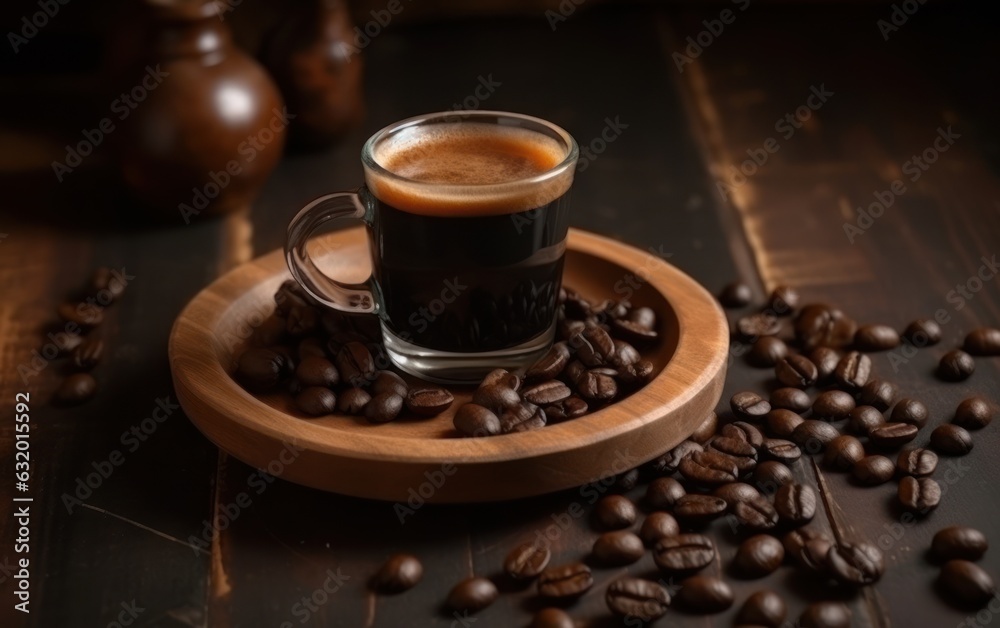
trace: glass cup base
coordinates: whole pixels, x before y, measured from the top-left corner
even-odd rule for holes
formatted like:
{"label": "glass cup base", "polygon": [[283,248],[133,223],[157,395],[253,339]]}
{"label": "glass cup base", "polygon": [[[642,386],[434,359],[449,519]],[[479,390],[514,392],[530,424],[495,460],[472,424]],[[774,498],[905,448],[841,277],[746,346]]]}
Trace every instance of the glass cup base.
{"label": "glass cup base", "polygon": [[418,346],[395,335],[382,324],[383,343],[391,361],[402,371],[428,381],[444,384],[477,384],[490,372],[498,368],[514,371],[528,366],[544,355],[554,341],[556,326],[554,321],[549,328],[529,341],[513,347],[489,352],[463,353],[441,351]]}

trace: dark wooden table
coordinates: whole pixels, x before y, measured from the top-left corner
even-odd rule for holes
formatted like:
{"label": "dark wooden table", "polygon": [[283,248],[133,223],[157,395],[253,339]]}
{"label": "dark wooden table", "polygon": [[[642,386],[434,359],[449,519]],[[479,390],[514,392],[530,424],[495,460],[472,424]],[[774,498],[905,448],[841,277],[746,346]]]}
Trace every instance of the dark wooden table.
{"label": "dark wooden table", "polygon": [[[212,222],[142,226],[129,219],[99,159],[57,188],[47,164],[80,127],[53,119],[36,141],[5,127],[4,163],[38,163],[6,173],[0,234],[2,407],[0,473],[0,626],[106,626],[137,613],[133,626],[525,626],[537,604],[530,589],[505,589],[496,605],[464,622],[441,608],[450,585],[468,575],[496,576],[507,549],[559,523],[574,502],[588,503],[590,494],[577,491],[498,505],[421,507],[401,524],[391,504],[337,497],[281,481],[263,482],[256,470],[222,453],[200,435],[177,408],[142,442],[126,435],[159,406],[175,402],[165,352],[171,322],[190,297],[225,270],[282,244],[286,221],[310,197],[360,183],[359,146],[371,131],[402,117],[450,107],[472,93],[483,76],[500,83],[481,107],[527,112],[558,122],[587,146],[615,119],[624,130],[577,177],[572,224],[654,250],[714,290],[736,276],[752,283],[759,299],[776,284],[792,284],[809,300],[833,301],[861,322],[905,323],[945,310],[944,341],[894,366],[889,354],[873,355],[876,371],[928,405],[932,416],[918,443],[973,391],[1000,401],[999,360],[980,359],[972,379],[948,385],[931,377],[938,358],[975,326],[1000,322],[1000,278],[973,282],[984,261],[1000,255],[1000,147],[997,129],[997,39],[975,3],[925,4],[885,40],[877,24],[892,13],[890,5],[771,5],[749,2],[678,8],[584,6],[551,31],[544,15],[391,27],[366,49],[368,116],[364,127],[327,154],[287,155],[250,213]],[[886,551],[888,572],[878,584],[857,594],[810,581],[787,567],[760,581],[735,581],[738,604],[764,586],[784,593],[794,619],[809,600],[842,599],[851,605],[856,626],[924,626],[989,625],[1000,607],[975,615],[948,605],[932,589],[937,569],[924,556],[934,531],[950,523],[968,523],[1000,539],[1000,431],[995,425],[975,434],[975,450],[965,458],[943,460],[936,476],[946,488],[941,508],[925,519],[905,526],[893,504],[895,483],[863,490],[805,460],[795,464],[796,477],[823,492],[823,511],[815,524],[849,539],[874,541]],[[124,269],[135,279],[104,325],[112,355],[96,372],[103,386],[97,399],[77,409],[54,408],[48,403],[63,367],[54,362],[25,383],[16,370],[41,348],[56,305],[79,290],[100,263]],[[31,392],[31,615],[15,612],[13,485],[14,398]],[[425,580],[408,594],[387,598],[368,593],[366,581],[386,555],[410,550],[425,561]],[[623,573],[650,574],[654,569],[649,555],[633,567],[596,571],[596,591],[569,609],[583,626],[620,626],[605,610],[602,588]],[[596,536],[584,519],[557,532],[554,561],[582,559]],[[765,390],[769,373],[747,368],[736,344],[720,415],[728,419],[727,397],[739,389]],[[850,238],[844,228],[898,178],[907,188],[868,228]],[[125,459],[82,503],[67,509],[65,497],[118,449]],[[727,7],[735,17],[689,64],[675,55]],[[732,625],[735,609],[704,618],[671,611],[661,625]],[[958,137],[924,170],[914,170],[913,157],[932,147],[941,128]],[[724,566],[735,550],[734,537],[721,525],[712,528]],[[744,182],[731,178],[733,168],[756,155],[761,164]],[[992,549],[981,564],[1000,577],[1000,550]],[[808,118],[792,126],[784,117],[808,106]],[[64,101],[45,104],[52,111],[75,110]],[[227,525],[214,535],[209,522],[218,516]],[[957,286],[982,286],[962,297]]]}

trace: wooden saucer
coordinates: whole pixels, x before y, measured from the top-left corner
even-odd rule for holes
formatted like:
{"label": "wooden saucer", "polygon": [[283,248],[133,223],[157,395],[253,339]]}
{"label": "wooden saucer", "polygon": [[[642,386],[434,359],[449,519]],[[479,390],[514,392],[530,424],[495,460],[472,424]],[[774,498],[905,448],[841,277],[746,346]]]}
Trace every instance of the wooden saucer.
{"label": "wooden saucer", "polygon": [[[273,311],[275,289],[289,277],[282,250],[273,252],[233,270],[199,293],[177,319],[169,340],[169,354],[174,383],[181,405],[194,424],[215,444],[238,459],[290,481],[342,494],[415,504],[506,500],[547,493],[605,479],[652,459],[689,436],[714,408],[721,394],[727,362],[728,323],[713,297],[691,278],[656,256],[598,235],[570,229],[563,283],[594,301],[628,298],[635,306],[648,306],[657,311],[660,341],[643,354],[655,363],[658,374],[650,384],[620,401],[580,418],[532,431],[487,438],[459,438],[451,425],[454,409],[471,397],[471,389],[454,388],[456,402],[449,411],[430,419],[401,418],[389,424],[372,425],[356,417],[333,415],[317,419],[298,417],[283,394],[258,398],[243,390],[230,376],[237,354],[255,326]],[[349,280],[361,280],[367,273],[369,257],[364,229],[356,228],[319,237],[321,264],[330,274]]]}

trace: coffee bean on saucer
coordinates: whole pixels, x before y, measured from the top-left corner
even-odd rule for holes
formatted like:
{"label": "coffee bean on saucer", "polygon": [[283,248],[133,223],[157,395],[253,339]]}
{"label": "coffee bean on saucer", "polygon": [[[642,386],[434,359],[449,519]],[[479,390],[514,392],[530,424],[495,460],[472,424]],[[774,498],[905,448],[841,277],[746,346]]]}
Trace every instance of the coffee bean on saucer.
{"label": "coffee bean on saucer", "polygon": [[893,328],[887,325],[872,324],[860,326],[855,333],[854,340],[854,347],[860,351],[870,352],[883,351],[897,347],[900,343],[900,337],[897,331]]}
{"label": "coffee bean on saucer", "polygon": [[852,395],[840,390],[830,390],[819,394],[813,402],[812,411],[813,418],[821,419],[829,421],[838,421],[847,418],[849,414],[855,407],[855,401]]}
{"label": "coffee bean on saucer", "polygon": [[718,415],[714,412],[710,412],[709,414],[696,430],[691,434],[690,439],[701,444],[705,443],[716,434],[718,425]]}
{"label": "coffee bean on saucer", "polygon": [[870,455],[858,461],[853,467],[851,472],[854,479],[860,484],[867,486],[873,486],[885,483],[892,479],[895,471],[895,467],[890,459],[881,455]]}
{"label": "coffee bean on saucer", "polygon": [[71,303],[67,302],[62,304],[58,307],[57,312],[61,319],[69,323],[73,323],[84,329],[89,329],[100,325],[103,321],[103,309],[95,305],[84,303]]}
{"label": "coffee bean on saucer", "polygon": [[791,440],[795,443],[804,448],[807,453],[817,453],[823,451],[830,442],[835,438],[840,435],[839,431],[829,423],[813,419],[806,419],[792,433]]}
{"label": "coffee bean on saucer", "polygon": [[626,528],[636,522],[637,512],[635,505],[626,497],[619,495],[608,495],[599,500],[596,504],[593,511],[593,518],[598,527],[603,530],[614,530]]}
{"label": "coffee bean on saucer", "polygon": [[773,408],[784,409],[799,413],[808,410],[811,406],[811,401],[808,394],[804,391],[798,388],[790,387],[785,387],[774,390],[770,396],[770,403]]}
{"label": "coffee bean on saucer", "polygon": [[789,352],[787,346],[784,341],[774,336],[762,336],[755,341],[747,355],[747,360],[751,365],[762,368],[769,368],[774,367],[778,360],[787,357]]}
{"label": "coffee bean on saucer", "polygon": [[871,584],[879,580],[884,572],[885,568],[883,554],[876,546],[866,542],[860,542],[855,544],[845,544],[832,546],[826,556],[826,564],[829,574],[844,584],[859,586]]}
{"label": "coffee bean on saucer", "polygon": [[686,494],[685,488],[675,479],[668,477],[663,477],[655,479],[648,484],[644,498],[647,505],[654,510],[668,510],[674,507],[677,501]]}
{"label": "coffee bean on saucer", "polygon": [[950,560],[943,565],[938,580],[939,587],[951,598],[962,605],[971,605],[979,608],[997,595],[997,589],[994,579],[984,570],[974,563],[964,560]]}
{"label": "coffee bean on saucer", "polygon": [[790,387],[805,388],[817,383],[818,371],[815,365],[807,357],[800,355],[791,355],[778,361],[775,366],[775,376],[782,385]]}
{"label": "coffee bean on saucer", "polygon": [[80,344],[76,346],[72,353],[74,365],[80,369],[88,370],[94,368],[100,361],[103,355],[105,346],[102,339],[92,334],[84,338]]}
{"label": "coffee bean on saucer", "polygon": [[784,559],[784,549],[780,541],[770,535],[760,534],[748,538],[739,545],[732,564],[734,571],[740,576],[746,578],[761,578],[775,571],[782,563]]}
{"label": "coffee bean on saucer", "polygon": [[823,383],[832,379],[835,369],[841,358],[841,354],[837,350],[824,346],[818,346],[810,351],[806,356],[817,367],[817,383]]}
{"label": "coffee bean on saucer", "polygon": [[713,486],[735,481],[739,476],[736,463],[732,458],[721,453],[710,451],[701,451],[693,453],[681,460],[678,468],[682,475],[689,480],[700,485]]}
{"label": "coffee bean on saucer", "polygon": [[422,387],[409,389],[405,399],[406,406],[411,412],[420,416],[436,416],[451,406],[455,398],[448,390],[438,387]]}
{"label": "coffee bean on saucer", "polygon": [[546,405],[544,409],[548,423],[554,423],[582,416],[587,413],[589,407],[586,401],[576,396],[571,396],[566,399],[552,404]]}
{"label": "coffee bean on saucer", "polygon": [[385,593],[398,593],[410,589],[419,582],[423,574],[423,567],[420,561],[415,556],[408,554],[397,554],[390,557],[381,567],[372,580],[372,584],[375,589]]}
{"label": "coffee bean on saucer", "polygon": [[730,405],[732,410],[739,418],[750,421],[759,420],[771,410],[770,403],[764,399],[759,394],[749,391],[742,391],[733,395],[730,401]]}
{"label": "coffee bean on saucer", "polygon": [[288,335],[297,338],[311,334],[315,332],[320,328],[321,322],[321,314],[316,308],[310,305],[296,306],[291,307],[287,314],[285,322],[285,330]]}
{"label": "coffee bean on saucer", "polygon": [[629,310],[625,318],[630,321],[645,329],[654,330],[657,325],[657,316],[654,310],[649,307],[639,307]]}
{"label": "coffee bean on saucer", "polygon": [[876,446],[887,449],[898,449],[915,438],[918,432],[918,427],[912,424],[897,422],[891,422],[880,426],[872,430],[869,434],[869,441]]}
{"label": "coffee bean on saucer", "polygon": [[93,397],[97,389],[97,382],[95,378],[88,373],[76,373],[66,378],[55,391],[55,399],[60,402],[69,405],[74,405],[82,403]]}
{"label": "coffee bean on saucer", "polygon": [[855,463],[862,459],[865,455],[865,449],[861,442],[853,436],[846,435],[836,436],[828,445],[824,453],[823,463],[829,468],[841,471],[850,471],[853,467]]}
{"label": "coffee bean on saucer", "polygon": [[935,320],[929,319],[917,319],[910,323],[905,329],[902,335],[905,340],[914,346],[920,348],[936,344],[942,339],[942,331],[940,326]]}
{"label": "coffee bean on saucer", "polygon": [[900,475],[908,475],[916,477],[930,476],[935,470],[938,463],[938,456],[933,451],[923,448],[902,450],[897,459],[896,468]]}
{"label": "coffee bean on saucer", "polygon": [[621,368],[617,378],[619,383],[626,388],[632,388],[644,385],[650,382],[656,376],[655,367],[650,360],[643,359],[635,363]]}
{"label": "coffee bean on saucer", "polygon": [[514,580],[526,580],[536,578],[547,566],[551,557],[551,551],[547,545],[529,542],[521,544],[509,552],[505,559],[503,568],[505,573]]}
{"label": "coffee bean on saucer", "polygon": [[742,339],[748,341],[754,341],[760,337],[777,335],[781,329],[781,322],[774,313],[766,312],[747,315],[737,320],[735,326],[737,335]]}
{"label": "coffee bean on saucer", "polygon": [[810,486],[792,483],[784,485],[777,490],[774,499],[774,506],[782,523],[789,526],[801,526],[812,520],[816,513],[818,499],[816,493]]}
{"label": "coffee bean on saucer", "polygon": [[308,356],[299,362],[295,370],[295,376],[298,382],[304,387],[331,387],[336,385],[339,381],[339,374],[333,363],[324,357]]}
{"label": "coffee bean on saucer", "polygon": [[556,403],[570,397],[573,393],[567,385],[561,381],[554,379],[539,382],[525,388],[521,392],[522,397],[529,402],[540,405]]}
{"label": "coffee bean on saucer", "polygon": [[793,411],[781,408],[776,408],[769,411],[765,417],[765,426],[768,433],[774,437],[783,438],[789,438],[795,430],[804,420],[800,415]]}
{"label": "coffee bean on saucer", "polygon": [[571,617],[566,612],[561,609],[553,607],[548,607],[542,609],[535,614],[529,628],[575,628],[575,624]]}
{"label": "coffee bean on saucer", "polygon": [[[796,443],[788,440],[780,439],[766,439],[762,445],[760,452],[761,458],[780,462],[786,464],[790,464],[801,458],[802,450]],[[816,441],[808,439],[804,441],[806,448],[815,448],[817,452],[822,449],[816,445]],[[802,437],[808,430],[800,432],[798,427],[793,433],[793,438],[797,432]]]}
{"label": "coffee bean on saucer", "polygon": [[538,591],[541,596],[553,599],[570,599],[578,597],[587,592],[594,584],[591,568],[582,563],[571,563],[545,569],[538,577]]}
{"label": "coffee bean on saucer", "polygon": [[752,475],[752,484],[758,488],[762,493],[768,494],[772,494],[776,492],[778,488],[793,481],[793,476],[790,469],[784,464],[777,461],[770,460],[759,463]]}
{"label": "coffee bean on saucer", "polygon": [[730,509],[738,524],[750,530],[761,531],[769,530],[775,527],[779,521],[779,515],[775,508],[765,496],[757,495],[742,500],[738,500],[731,504]]}
{"label": "coffee bean on saucer", "polygon": [[775,592],[770,590],[759,590],[750,595],[739,610],[735,620],[736,624],[740,626],[755,626],[767,628],[779,628],[783,623],[787,615],[787,606],[783,598]]}
{"label": "coffee bean on saucer", "polygon": [[377,423],[385,423],[394,420],[402,410],[404,403],[403,397],[393,392],[385,392],[374,395],[365,407],[365,416],[370,422]]}
{"label": "coffee bean on saucer", "polygon": [[866,355],[856,351],[851,351],[842,357],[834,372],[834,377],[838,385],[844,389],[852,391],[860,390],[869,380],[871,373],[871,359]]}
{"label": "coffee bean on saucer", "polygon": [[489,385],[481,386],[473,392],[472,402],[483,407],[487,408],[498,415],[502,414],[505,410],[516,407],[521,403],[521,399],[518,393],[514,390],[502,384]]}
{"label": "coffee bean on saucer", "polygon": [[336,397],[333,391],[328,388],[321,386],[311,386],[302,389],[295,397],[295,405],[302,412],[311,416],[321,416],[330,414],[336,409]]}
{"label": "coffee bean on saucer", "polygon": [[760,447],[763,442],[763,435],[757,427],[749,423],[741,421],[737,421],[723,426],[720,435],[724,437],[734,438],[745,442],[756,448]]}
{"label": "coffee bean on saucer", "polygon": [[988,549],[988,542],[986,536],[978,530],[970,527],[956,525],[943,528],[936,533],[932,539],[931,550],[932,555],[938,560],[944,561],[956,559],[975,561],[982,557]]}
{"label": "coffee bean on saucer", "polygon": [[521,383],[521,378],[515,374],[511,373],[504,369],[498,368],[488,373],[479,384],[479,388],[485,388],[495,386],[505,387],[515,391],[519,390]]}
{"label": "coffee bean on saucer", "polygon": [[[327,352],[321,339],[313,336],[308,336],[300,340],[296,348],[296,356],[300,362],[308,357],[316,357],[327,358]],[[276,344],[272,342],[267,342],[268,345]]]}
{"label": "coffee bean on saucer", "polygon": [[704,451],[704,448],[699,444],[691,440],[685,440],[680,443],[673,449],[643,465],[643,469],[655,476],[668,475],[677,471],[682,460],[695,453]]}
{"label": "coffee bean on saucer", "polygon": [[871,406],[882,412],[886,411],[893,404],[898,394],[898,388],[890,382],[884,380],[870,379],[862,388],[858,396],[858,404]]}
{"label": "coffee bean on saucer", "polygon": [[247,390],[254,392],[263,392],[273,387],[280,381],[284,374],[285,359],[280,353],[268,348],[250,348],[243,352],[238,359],[235,375]]}
{"label": "coffee bean on saucer", "polygon": [[849,413],[848,428],[852,432],[866,437],[871,431],[885,423],[884,415],[877,409],[871,406],[862,405],[857,407]]}
{"label": "coffee bean on saucer", "polygon": [[499,418],[502,433],[522,432],[537,429],[545,426],[547,421],[545,413],[542,409],[531,403],[526,401],[504,411]]}
{"label": "coffee bean on saucer", "polygon": [[972,356],[964,351],[956,349],[948,352],[941,357],[937,371],[938,376],[943,380],[952,382],[963,381],[972,375],[975,370],[975,362]]}
{"label": "coffee bean on saucer", "polygon": [[715,558],[716,552],[715,546],[711,539],[704,535],[688,533],[671,536],[662,538],[654,544],[653,551],[654,563],[667,575],[690,573],[700,570],[712,563]]}
{"label": "coffee bean on saucer", "polygon": [[629,343],[619,340],[614,340],[614,344],[615,348],[614,352],[610,358],[611,366],[620,369],[632,365],[641,360],[641,354]]}
{"label": "coffee bean on saucer", "polygon": [[952,423],[956,424],[969,430],[977,430],[989,425],[993,417],[993,410],[989,402],[980,397],[971,397],[962,401],[957,408]]}
{"label": "coffee bean on saucer", "polygon": [[605,330],[599,327],[588,327],[568,342],[570,347],[575,348],[578,359],[587,366],[592,367],[602,366],[609,363],[609,358],[614,354],[614,342]]}
{"label": "coffee bean on saucer", "polygon": [[751,288],[746,284],[740,281],[735,281],[728,284],[723,288],[718,297],[721,304],[727,308],[737,308],[744,307],[749,304],[753,297]]}
{"label": "coffee bean on saucer", "polygon": [[964,341],[963,348],[970,354],[980,356],[995,356],[1000,355],[1000,329],[982,327],[969,332]]}
{"label": "coffee bean on saucer", "polygon": [[653,342],[658,338],[658,334],[655,330],[644,327],[641,323],[629,320],[619,319],[615,319],[611,321],[611,329],[614,334],[620,338],[631,343],[643,345],[647,345]]}
{"label": "coffee bean on saucer", "polygon": [[677,601],[684,607],[695,612],[708,614],[721,612],[727,609],[733,604],[734,596],[731,586],[721,579],[709,576],[695,575],[682,581],[680,590],[677,595]]}
{"label": "coffee bean on saucer", "polygon": [[577,388],[580,395],[585,399],[598,402],[606,402],[611,400],[618,394],[618,388],[616,382],[611,376],[597,372],[594,370],[589,370],[583,374],[577,382]]}
{"label": "coffee bean on saucer", "polygon": [[447,597],[447,604],[453,611],[474,613],[484,609],[492,604],[498,598],[499,593],[494,583],[488,579],[480,577],[473,577],[460,582],[452,588]]}
{"label": "coffee bean on saucer", "polygon": [[366,346],[359,342],[353,341],[345,344],[336,355],[335,364],[343,381],[357,387],[365,385],[375,377],[375,364],[374,359]]}
{"label": "coffee bean on saucer", "polygon": [[487,408],[473,403],[467,403],[459,407],[453,419],[454,426],[462,435],[474,437],[498,435],[501,431],[501,425],[499,417]]}
{"label": "coffee bean on saucer", "polygon": [[770,293],[765,307],[779,316],[783,316],[790,315],[798,305],[800,300],[799,293],[793,287],[785,285],[779,285]]}
{"label": "coffee bean on saucer", "polygon": [[340,393],[337,403],[337,409],[343,413],[353,415],[358,415],[363,413],[366,405],[371,399],[370,393],[360,388],[348,388]]}
{"label": "coffee bean on saucer", "polygon": [[825,602],[812,603],[804,610],[799,619],[798,625],[802,628],[850,628],[852,615],[850,610],[845,604],[838,602]]}
{"label": "coffee bean on saucer", "polygon": [[397,374],[391,371],[382,370],[377,372],[371,388],[374,396],[385,392],[393,393],[405,399],[409,390],[408,384]]}
{"label": "coffee bean on saucer", "polygon": [[635,619],[641,622],[651,622],[665,615],[671,601],[669,593],[662,585],[648,580],[625,576],[611,583],[607,588],[605,598],[609,609],[618,616]]}
{"label": "coffee bean on saucer", "polygon": [[558,376],[569,362],[570,352],[565,342],[558,342],[551,346],[545,355],[538,359],[526,372],[525,378],[530,381],[539,381],[551,379]]}
{"label": "coffee bean on saucer", "polygon": [[925,477],[917,478],[910,476],[905,476],[900,480],[898,488],[898,499],[901,506],[908,511],[920,514],[924,514],[938,507],[941,497],[941,489],[939,484],[931,478]]}
{"label": "coffee bean on saucer", "polygon": [[635,534],[626,530],[616,530],[603,533],[596,540],[592,549],[592,557],[602,565],[609,566],[621,566],[631,564],[639,560],[645,554],[645,548],[642,540]]}
{"label": "coffee bean on saucer", "polygon": [[967,430],[960,426],[955,424],[942,424],[933,430],[930,436],[930,443],[932,448],[936,451],[942,454],[952,456],[960,456],[969,453],[973,447],[973,443],[971,435]]}
{"label": "coffee bean on saucer", "polygon": [[676,520],[670,513],[659,511],[653,512],[646,516],[640,528],[639,535],[645,545],[650,546],[654,545],[659,539],[672,536],[677,536],[680,532],[680,528]]}
{"label": "coffee bean on saucer", "polygon": [[727,503],[723,499],[713,496],[697,494],[687,494],[679,499],[675,505],[673,511],[674,516],[686,524],[697,525],[709,522],[724,515],[728,507]]}

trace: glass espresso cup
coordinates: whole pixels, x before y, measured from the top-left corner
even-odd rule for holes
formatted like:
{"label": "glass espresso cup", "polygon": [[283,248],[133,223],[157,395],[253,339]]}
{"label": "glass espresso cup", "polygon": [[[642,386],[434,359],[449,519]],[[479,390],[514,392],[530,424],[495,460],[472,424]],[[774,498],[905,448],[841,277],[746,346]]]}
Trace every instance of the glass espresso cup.
{"label": "glass espresso cup", "polygon": [[[495,368],[519,369],[541,356],[553,342],[568,223],[569,195],[578,156],[578,145],[566,131],[547,121],[521,114],[490,111],[434,113],[397,122],[372,135],[361,150],[366,185],[355,191],[325,195],[304,206],[289,224],[285,256],[293,276],[314,299],[331,308],[350,313],[378,315],[388,356],[401,370],[428,380],[450,383],[475,382]],[[319,271],[305,245],[315,230],[328,221],[343,218],[361,219],[367,227],[373,274],[361,284],[345,284]]]}

